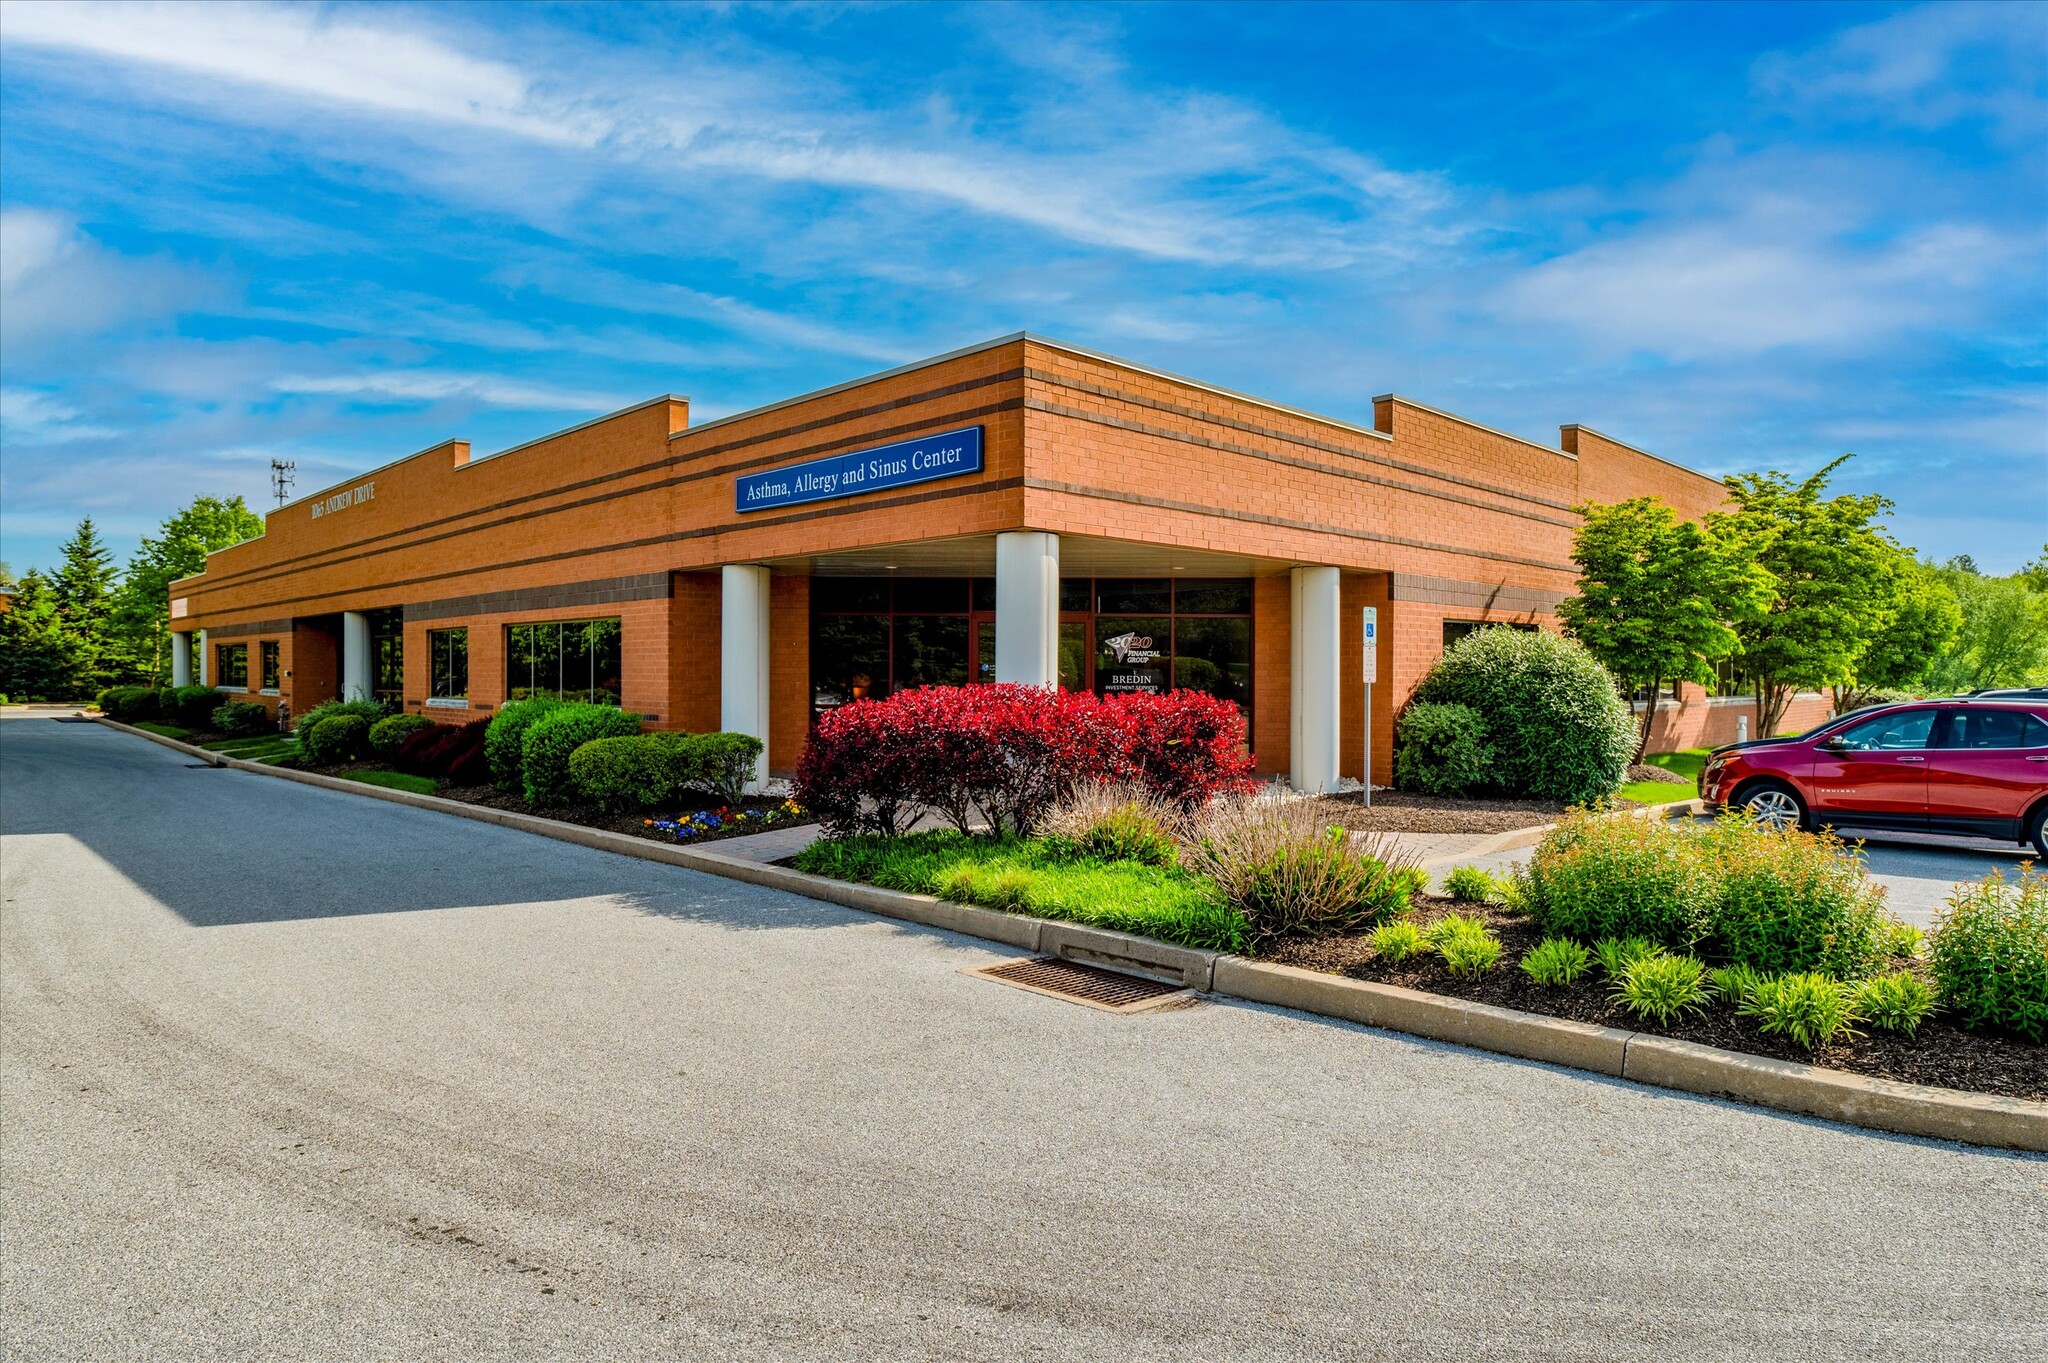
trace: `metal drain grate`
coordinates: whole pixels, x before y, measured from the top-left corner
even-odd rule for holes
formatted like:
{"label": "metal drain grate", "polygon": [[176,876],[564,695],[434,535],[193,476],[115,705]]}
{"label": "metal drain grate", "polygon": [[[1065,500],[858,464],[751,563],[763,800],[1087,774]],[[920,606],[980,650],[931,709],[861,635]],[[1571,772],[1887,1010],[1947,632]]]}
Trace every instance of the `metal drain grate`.
{"label": "metal drain grate", "polygon": [[1008,962],[970,972],[1039,993],[1108,1010],[1129,1013],[1176,1003],[1192,997],[1191,991],[1178,984],[1135,976],[1063,959],[1042,957]]}

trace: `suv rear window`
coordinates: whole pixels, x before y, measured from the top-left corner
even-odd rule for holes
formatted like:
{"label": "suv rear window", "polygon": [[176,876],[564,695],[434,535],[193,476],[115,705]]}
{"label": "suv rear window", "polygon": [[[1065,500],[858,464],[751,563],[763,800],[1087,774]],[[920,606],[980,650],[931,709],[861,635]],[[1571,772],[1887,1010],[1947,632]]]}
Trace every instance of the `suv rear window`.
{"label": "suv rear window", "polygon": [[2024,711],[1988,708],[1980,709],[1959,709],[1951,711],[1949,725],[1941,746],[1948,749],[2012,749],[2048,746],[2048,722]]}

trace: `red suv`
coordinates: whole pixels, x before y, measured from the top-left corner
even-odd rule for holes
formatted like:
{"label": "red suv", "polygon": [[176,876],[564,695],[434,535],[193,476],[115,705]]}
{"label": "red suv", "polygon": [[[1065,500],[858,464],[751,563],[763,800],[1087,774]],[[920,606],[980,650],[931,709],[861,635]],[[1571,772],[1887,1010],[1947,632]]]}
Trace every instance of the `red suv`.
{"label": "red suv", "polygon": [[1747,809],[1763,822],[1779,826],[1831,826],[1841,831],[1896,830],[1967,834],[2032,845],[2048,858],[2048,701],[1982,697],[1883,705],[1840,716],[1803,736],[1730,745],[1713,751],[1700,777],[1700,793],[1711,806]]}

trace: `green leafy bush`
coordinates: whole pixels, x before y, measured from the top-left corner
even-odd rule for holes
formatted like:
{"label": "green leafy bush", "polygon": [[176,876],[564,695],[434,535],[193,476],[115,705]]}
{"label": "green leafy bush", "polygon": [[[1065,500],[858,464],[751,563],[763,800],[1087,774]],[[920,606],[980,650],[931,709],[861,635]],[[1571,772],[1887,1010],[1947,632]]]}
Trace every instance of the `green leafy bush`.
{"label": "green leafy bush", "polygon": [[1395,740],[1395,784],[1399,789],[1441,796],[1463,796],[1486,786],[1494,766],[1494,751],[1487,738],[1487,724],[1478,711],[1464,704],[1419,703],[1406,706],[1397,722]]}
{"label": "green leafy bush", "polygon": [[156,688],[141,686],[117,686],[104,689],[97,698],[97,705],[104,716],[117,721],[131,724],[138,720],[155,720],[162,716],[162,694]]}
{"label": "green leafy bush", "polygon": [[357,760],[365,756],[372,720],[360,714],[344,713],[329,716],[300,731],[300,743],[308,761],[315,766],[331,766]]}
{"label": "green leafy bush", "polygon": [[1771,972],[1817,971],[1843,978],[1857,978],[1870,972],[1888,955],[1882,889],[1867,878],[1863,862],[1830,832],[1808,833],[1793,829],[1773,830],[1743,816],[1726,816],[1699,833],[1666,835],[1691,838],[1702,857],[1700,873],[1709,883],[1707,934],[1715,954]]}
{"label": "green leafy bush", "polygon": [[1936,1007],[1935,990],[1925,981],[1908,971],[1896,971],[1866,979],[1857,990],[1857,1010],[1870,1025],[1880,1030],[1901,1032],[1910,1037]]}
{"label": "green leafy bush", "polygon": [[227,701],[211,712],[210,723],[214,730],[230,737],[246,737],[275,732],[275,723],[269,710],[257,703],[240,701]]}
{"label": "green leafy bush", "polygon": [[1701,1015],[1709,994],[1704,963],[1691,956],[1659,953],[1638,958],[1612,983],[1612,996],[1636,1016],[1667,1026],[1682,1015]]}
{"label": "green leafy bush", "polygon": [[1187,868],[1213,881],[1227,902],[1242,914],[1254,942],[1297,936],[1324,936],[1354,931],[1408,909],[1419,875],[1382,842],[1354,842],[1342,828],[1327,826],[1310,802],[1225,796],[1204,807],[1183,858]]}
{"label": "green leafy bush", "polygon": [[1436,952],[1443,960],[1449,973],[1457,977],[1475,977],[1496,966],[1502,952],[1502,944],[1497,936],[1474,920],[1458,919],[1456,925],[1448,930],[1432,933]]}
{"label": "green leafy bush", "polygon": [[1816,972],[1797,972],[1760,978],[1746,1001],[1738,1007],[1738,1014],[1754,1019],[1764,1034],[1783,1035],[1801,1047],[1812,1051],[1836,1039],[1858,1035],[1853,1025],[1859,1018],[1855,986]]}
{"label": "green leafy bush", "polygon": [[1661,949],[1656,943],[1640,936],[1602,938],[1594,944],[1593,955],[1605,975],[1612,980],[1618,980],[1624,976],[1630,967],[1638,961],[1659,954]]}
{"label": "green leafy bush", "polygon": [[375,721],[369,730],[369,744],[372,751],[380,757],[388,760],[394,758],[407,739],[418,732],[435,728],[435,722],[423,715],[411,714],[394,714]]}
{"label": "green leafy bush", "polygon": [[551,710],[525,728],[521,741],[520,771],[524,798],[536,807],[559,807],[572,803],[577,792],[568,767],[575,749],[596,739],[640,734],[641,716],[610,706],[573,702]]}
{"label": "green leafy bush", "polygon": [[486,731],[485,754],[494,781],[504,789],[517,791],[523,788],[522,768],[523,743],[526,730],[542,718],[561,708],[566,703],[549,697],[533,697],[505,703],[492,718]]}
{"label": "green leafy bush", "polygon": [[1717,998],[1740,1007],[1753,996],[1758,984],[1768,977],[1753,966],[1739,963],[1717,968],[1709,972],[1709,980]]}
{"label": "green leafy bush", "polygon": [[1575,983],[1590,967],[1593,958],[1584,946],[1567,938],[1552,937],[1545,940],[1524,955],[1520,963],[1522,969],[1535,983],[1550,987],[1562,987]]}
{"label": "green leafy bush", "polygon": [[1450,871],[1446,878],[1446,890],[1450,898],[1459,902],[1485,903],[1499,896],[1501,887],[1494,877],[1482,869],[1472,866],[1459,866]]}
{"label": "green leafy bush", "polygon": [[2018,879],[2008,882],[1993,873],[1980,882],[1956,886],[1929,936],[1930,964],[1942,1004],[1968,1028],[2005,1030],[2039,1044],[2048,1038],[2048,874],[2023,866]]}
{"label": "green leafy bush", "polygon": [[757,778],[763,746],[759,739],[749,735],[731,732],[712,732],[703,734],[673,735],[681,764],[678,777],[680,784],[705,790],[727,805],[736,805],[743,799],[747,786]]}
{"label": "green leafy bush", "polygon": [[162,717],[165,721],[193,730],[205,730],[211,722],[213,712],[228,699],[224,692],[210,686],[193,685],[177,688],[163,695],[161,706]]}
{"label": "green leafy bush", "polygon": [[1390,963],[1398,964],[1426,950],[1429,946],[1420,929],[1408,919],[1398,919],[1375,928],[1370,939],[1371,945],[1379,956]]}
{"label": "green leafy bush", "polygon": [[326,719],[342,715],[353,715],[363,717],[372,725],[391,713],[390,707],[381,702],[365,699],[347,700],[335,699],[318,704],[295,718],[294,730],[302,736]]}
{"label": "green leafy bush", "polygon": [[1567,815],[1539,842],[1521,879],[1531,917],[1548,932],[1586,941],[1613,936],[1640,936],[1675,950],[1689,950],[1705,935],[1713,886],[1702,871],[1699,849],[1692,837],[1647,820],[1576,811]]}
{"label": "green leafy bush", "polygon": [[646,808],[667,802],[677,793],[683,771],[683,735],[652,733],[598,738],[582,744],[570,754],[568,775],[577,798],[611,811]]}
{"label": "green leafy bush", "polygon": [[1486,787],[1520,795],[1584,804],[1607,797],[1622,785],[1638,738],[1636,720],[1610,673],[1579,643],[1548,632],[1482,628],[1451,646],[1413,693],[1411,709],[1421,705],[1464,705],[1479,714],[1494,752]]}

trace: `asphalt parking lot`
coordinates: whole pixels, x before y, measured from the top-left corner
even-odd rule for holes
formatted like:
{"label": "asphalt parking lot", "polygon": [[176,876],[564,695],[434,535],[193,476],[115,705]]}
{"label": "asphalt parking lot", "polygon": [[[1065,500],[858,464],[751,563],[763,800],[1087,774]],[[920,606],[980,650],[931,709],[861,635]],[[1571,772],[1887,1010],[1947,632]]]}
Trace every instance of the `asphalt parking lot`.
{"label": "asphalt parking lot", "polygon": [[26,1359],[987,1359],[2035,1359],[2048,1329],[2048,1159],[1868,1133],[1248,1005],[1218,1002],[1122,1018],[967,975],[1003,949],[763,889],[335,792],[209,767],[102,727],[9,715],[0,731],[0,1353]]}

